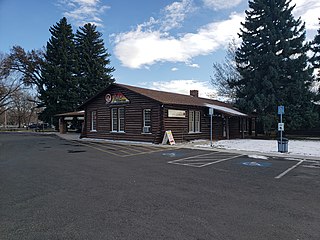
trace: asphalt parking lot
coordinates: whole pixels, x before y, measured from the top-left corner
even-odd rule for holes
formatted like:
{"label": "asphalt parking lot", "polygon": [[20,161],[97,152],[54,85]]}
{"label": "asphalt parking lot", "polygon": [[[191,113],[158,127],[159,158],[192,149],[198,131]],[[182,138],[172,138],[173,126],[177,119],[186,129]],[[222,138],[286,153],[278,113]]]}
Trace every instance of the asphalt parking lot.
{"label": "asphalt parking lot", "polygon": [[122,144],[117,143],[68,141],[52,136],[45,136],[21,134],[0,134],[0,239],[165,239],[301,239],[320,239],[320,169],[318,160],[273,158],[264,159],[239,153],[172,148],[150,145]]}

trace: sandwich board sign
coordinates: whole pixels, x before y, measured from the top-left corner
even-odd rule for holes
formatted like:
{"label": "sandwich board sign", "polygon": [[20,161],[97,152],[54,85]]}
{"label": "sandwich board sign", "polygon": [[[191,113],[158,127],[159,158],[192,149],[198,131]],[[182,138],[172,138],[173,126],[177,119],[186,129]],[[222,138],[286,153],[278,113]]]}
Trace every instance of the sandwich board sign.
{"label": "sandwich board sign", "polygon": [[173,135],[171,130],[167,130],[164,135],[163,139],[162,144],[167,144],[168,140],[169,142],[170,145],[174,145],[175,143],[175,139],[174,141]]}

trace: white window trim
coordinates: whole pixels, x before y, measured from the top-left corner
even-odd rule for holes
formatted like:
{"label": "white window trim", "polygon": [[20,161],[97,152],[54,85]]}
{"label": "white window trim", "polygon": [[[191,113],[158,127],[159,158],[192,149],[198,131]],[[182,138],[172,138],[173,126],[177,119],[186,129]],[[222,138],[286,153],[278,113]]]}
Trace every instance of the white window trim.
{"label": "white window trim", "polygon": [[[90,132],[97,132],[97,111],[95,110],[96,111],[91,111],[91,123]],[[94,126],[94,120],[93,116],[95,113],[95,129]]]}
{"label": "white window trim", "polygon": [[[124,130],[120,130],[121,126],[120,111],[120,109],[123,109],[125,112],[125,108],[112,108],[111,111],[111,131],[109,132],[114,133],[125,133],[125,131]],[[115,130],[112,128],[114,127],[113,124],[114,122],[113,113],[114,109],[117,113],[117,129]],[[125,122],[125,117],[123,119]]]}
{"label": "white window trim", "polygon": [[[153,133],[151,131],[151,109],[143,109],[143,126],[142,133],[145,134],[149,134]],[[149,110],[150,112],[150,125],[148,126],[146,126],[145,115],[146,110]],[[149,127],[149,132],[145,132],[144,129],[144,128],[148,127]]]}
{"label": "white window trim", "polygon": [[117,108],[111,108],[111,132],[118,132],[114,130],[114,117],[113,116],[114,110],[117,110]]}
{"label": "white window trim", "polygon": [[[188,123],[189,129],[189,133],[192,134],[197,133],[201,133],[201,111],[189,110]],[[196,122],[196,116],[198,113],[199,121]],[[191,115],[192,117],[192,121],[190,121]],[[190,130],[190,125],[193,128],[191,129]],[[197,123],[199,124],[196,124]],[[197,129],[198,128],[200,129]]]}

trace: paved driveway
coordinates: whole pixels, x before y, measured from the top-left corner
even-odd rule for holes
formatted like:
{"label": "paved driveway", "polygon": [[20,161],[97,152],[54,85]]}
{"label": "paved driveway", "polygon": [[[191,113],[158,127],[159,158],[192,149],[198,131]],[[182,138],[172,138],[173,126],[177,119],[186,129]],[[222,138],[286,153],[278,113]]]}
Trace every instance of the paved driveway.
{"label": "paved driveway", "polygon": [[0,239],[164,239],[291,239],[319,239],[320,205],[320,172],[317,161],[304,161],[300,159],[261,159],[249,158],[245,155],[222,152],[211,152],[198,150],[165,148],[148,145],[131,145],[67,141],[51,136],[44,136],[9,134],[0,134]]}

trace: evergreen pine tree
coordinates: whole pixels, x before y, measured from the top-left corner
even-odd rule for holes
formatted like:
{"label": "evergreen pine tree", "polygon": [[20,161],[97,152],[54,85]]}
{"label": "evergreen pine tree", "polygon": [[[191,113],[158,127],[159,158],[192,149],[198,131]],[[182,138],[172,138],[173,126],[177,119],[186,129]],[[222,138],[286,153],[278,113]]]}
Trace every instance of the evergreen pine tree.
{"label": "evergreen pine tree", "polygon": [[77,106],[77,99],[78,95],[76,73],[76,59],[77,59],[74,42],[74,36],[71,25],[67,23],[67,20],[64,16],[56,25],[52,26],[49,30],[52,35],[47,43],[45,57],[45,62],[42,69],[42,83],[44,87],[42,91],[39,92],[39,99],[42,101],[45,108],[43,112],[40,113],[40,118],[50,123],[52,118],[55,114],[76,110]]}
{"label": "evergreen pine tree", "polygon": [[246,19],[242,26],[240,36],[243,41],[236,54],[237,67],[242,78],[232,84],[237,89],[237,103],[240,109],[249,113],[256,112],[260,123],[264,131],[268,131],[276,128],[277,117],[277,106],[281,105],[285,105],[285,115],[286,129],[298,129],[304,127],[311,127],[317,121],[317,115],[313,111],[313,105],[311,101],[312,95],[309,88],[314,80],[312,76],[312,70],[307,65],[308,59],[306,54],[307,48],[304,43],[305,37],[305,27],[300,18],[296,20],[291,13],[294,7],[290,5],[291,1],[283,0],[254,0],[249,2],[249,10],[246,11]]}
{"label": "evergreen pine tree", "polygon": [[[317,76],[317,80],[320,81],[320,26],[315,37],[312,43],[311,44],[311,49],[313,53],[313,58],[312,56],[311,61],[313,65],[317,70],[318,68]],[[320,17],[319,19],[319,25],[320,23]]]}
{"label": "evergreen pine tree", "polygon": [[110,55],[104,45],[103,39],[101,38],[102,34],[96,30],[96,26],[92,24],[88,23],[81,27],[77,31],[75,37],[76,48],[78,53],[79,59],[78,77],[79,83],[79,92],[80,96],[79,99],[80,103],[93,96],[98,92],[105,88],[114,81],[111,73],[114,71],[114,68],[109,66],[110,62],[109,57]]}

